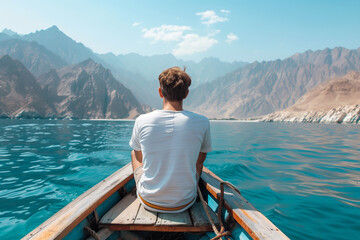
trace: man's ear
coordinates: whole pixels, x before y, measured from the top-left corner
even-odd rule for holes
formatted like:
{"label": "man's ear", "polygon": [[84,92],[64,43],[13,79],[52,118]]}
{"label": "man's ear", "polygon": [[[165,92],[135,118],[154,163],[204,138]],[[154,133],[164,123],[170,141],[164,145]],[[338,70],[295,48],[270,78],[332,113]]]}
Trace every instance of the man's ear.
{"label": "man's ear", "polygon": [[188,96],[189,92],[189,89],[188,89],[186,94],[184,98],[184,99]]}
{"label": "man's ear", "polygon": [[160,97],[163,98],[163,96],[162,91],[160,86],[159,89],[158,89]]}

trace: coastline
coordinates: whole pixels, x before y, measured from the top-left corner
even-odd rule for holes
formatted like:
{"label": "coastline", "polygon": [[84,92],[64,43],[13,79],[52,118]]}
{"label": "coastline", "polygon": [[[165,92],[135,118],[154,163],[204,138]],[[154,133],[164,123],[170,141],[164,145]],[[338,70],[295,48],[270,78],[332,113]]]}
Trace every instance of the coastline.
{"label": "coastline", "polygon": [[[208,118],[212,122],[249,122],[253,123],[262,122],[275,122],[298,123],[314,123],[337,124],[360,124],[360,105],[352,105],[354,106],[349,106],[334,108],[330,110],[326,111],[297,111],[283,110],[274,112],[267,115],[262,116],[239,119],[231,117],[232,118]],[[56,117],[52,116],[50,117],[31,116],[11,117],[3,115],[0,118],[1,119],[34,120],[38,119],[41,120],[76,120],[103,121],[135,121],[136,118],[120,118],[116,119],[106,118],[86,118],[84,119],[68,117]]]}

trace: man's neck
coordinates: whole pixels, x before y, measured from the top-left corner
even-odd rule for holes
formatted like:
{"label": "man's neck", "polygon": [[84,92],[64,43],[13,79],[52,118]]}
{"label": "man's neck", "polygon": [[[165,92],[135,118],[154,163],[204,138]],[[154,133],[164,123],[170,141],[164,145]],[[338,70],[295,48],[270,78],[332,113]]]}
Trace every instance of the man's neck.
{"label": "man's neck", "polygon": [[183,101],[168,101],[164,99],[163,104],[163,110],[174,111],[183,111],[182,102]]}

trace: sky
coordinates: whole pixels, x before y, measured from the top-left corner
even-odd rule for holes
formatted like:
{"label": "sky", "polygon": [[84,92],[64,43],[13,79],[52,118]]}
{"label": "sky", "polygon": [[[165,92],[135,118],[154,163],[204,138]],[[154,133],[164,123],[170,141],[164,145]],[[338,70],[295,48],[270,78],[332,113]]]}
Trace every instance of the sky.
{"label": "sky", "polygon": [[50,27],[55,25],[63,32],[76,41],[82,43],[97,53],[113,52],[115,54],[137,53],[143,55],[172,54],[180,59],[199,61],[206,57],[216,57],[224,61],[243,61],[250,62],[283,59],[299,52],[329,48],[340,47],[355,49],[360,47],[360,0],[303,0],[299,1],[291,0],[231,0],[219,1],[210,0],[184,1],[108,0],[104,1],[86,0],[64,0],[60,1],[38,0],[0,0],[0,31],[6,28],[21,34],[25,34]]}

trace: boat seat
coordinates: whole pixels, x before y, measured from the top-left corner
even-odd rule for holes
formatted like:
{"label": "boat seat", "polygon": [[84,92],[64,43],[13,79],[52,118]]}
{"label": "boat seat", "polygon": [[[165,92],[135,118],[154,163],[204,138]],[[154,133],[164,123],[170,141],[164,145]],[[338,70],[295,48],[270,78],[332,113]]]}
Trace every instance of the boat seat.
{"label": "boat seat", "polygon": [[[212,231],[212,226],[204,210],[201,202],[197,202],[189,209],[180,213],[158,213],[146,210],[139,201],[134,190],[125,196],[100,219],[99,226],[108,228],[114,231],[128,230],[131,231],[147,231],[170,232],[199,232]],[[217,215],[208,207],[211,216],[215,224],[218,226],[219,222]]]}

